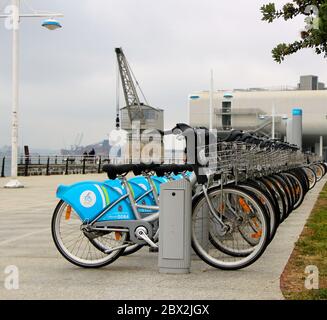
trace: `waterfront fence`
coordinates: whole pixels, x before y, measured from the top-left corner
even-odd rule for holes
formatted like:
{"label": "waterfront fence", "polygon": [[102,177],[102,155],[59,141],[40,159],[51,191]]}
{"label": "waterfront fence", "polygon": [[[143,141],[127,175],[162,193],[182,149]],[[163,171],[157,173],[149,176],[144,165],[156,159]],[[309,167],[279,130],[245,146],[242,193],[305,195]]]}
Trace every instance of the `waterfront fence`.
{"label": "waterfront fence", "polygon": [[[105,164],[124,164],[131,163],[132,160],[98,155],[97,156],[89,155],[34,155],[26,156],[22,155],[19,157],[18,170],[18,176],[54,175],[83,174],[98,173],[102,173],[102,166]],[[1,170],[0,177],[10,176],[10,170],[11,158],[7,156],[0,157],[1,164],[0,168]],[[183,157],[173,158],[169,158],[164,158],[162,163],[183,163]]]}

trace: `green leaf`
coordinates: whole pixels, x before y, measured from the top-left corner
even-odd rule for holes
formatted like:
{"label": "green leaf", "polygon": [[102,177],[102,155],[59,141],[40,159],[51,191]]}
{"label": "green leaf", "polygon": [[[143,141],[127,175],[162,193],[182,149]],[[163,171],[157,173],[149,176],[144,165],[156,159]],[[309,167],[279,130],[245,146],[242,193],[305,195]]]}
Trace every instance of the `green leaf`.
{"label": "green leaf", "polygon": [[293,18],[296,15],[297,11],[293,4],[292,3],[288,3],[283,6],[283,10],[284,14],[283,13],[284,20],[288,20]]}
{"label": "green leaf", "polygon": [[[279,18],[283,18],[285,21],[290,20],[299,15],[303,16],[303,30],[299,32],[300,36],[300,40],[297,40],[289,44],[282,43],[277,45],[272,51],[273,59],[280,64],[284,60],[286,56],[293,54],[304,48],[312,48],[318,54],[323,54],[327,58],[327,0],[292,0],[294,1],[285,3],[281,10],[277,10],[274,3],[268,3],[260,8],[262,15],[262,20],[270,23]],[[307,12],[307,6],[315,6],[318,8],[319,16]],[[312,22],[308,27],[308,21]],[[307,17],[306,23],[304,18]]]}
{"label": "green leaf", "polygon": [[276,10],[275,5],[274,3],[270,3],[266,5],[263,5],[260,9],[263,15],[262,20],[264,21],[268,21],[269,23],[273,22],[274,19],[277,18],[276,13],[277,13]]}

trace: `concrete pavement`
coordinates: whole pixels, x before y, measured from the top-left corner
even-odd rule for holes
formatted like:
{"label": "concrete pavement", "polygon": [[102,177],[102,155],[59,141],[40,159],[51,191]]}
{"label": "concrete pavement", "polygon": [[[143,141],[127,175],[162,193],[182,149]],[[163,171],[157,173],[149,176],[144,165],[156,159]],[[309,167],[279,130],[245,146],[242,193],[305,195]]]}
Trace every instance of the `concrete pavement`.
{"label": "concrete pavement", "polygon": [[[106,177],[102,175],[80,175],[20,178],[27,188],[14,190],[0,188],[0,299],[282,299],[283,297],[279,288],[279,278],[293,249],[294,243],[298,237],[326,180],[321,181],[307,196],[301,207],[289,217],[285,223],[281,225],[275,238],[264,254],[254,265],[239,271],[222,271],[210,267],[200,260],[192,261],[192,273],[185,275],[167,275],[158,273],[156,253],[149,253],[147,247],[129,257],[122,257],[112,264],[102,269],[92,270],[81,269],[70,264],[58,253],[51,238],[50,223],[53,210],[58,200],[54,197],[56,186],[60,183],[68,184],[83,180],[102,180]],[[19,270],[19,290],[9,290],[4,289],[5,275],[4,270],[7,265],[16,265]],[[1,188],[9,179],[0,179]]]}

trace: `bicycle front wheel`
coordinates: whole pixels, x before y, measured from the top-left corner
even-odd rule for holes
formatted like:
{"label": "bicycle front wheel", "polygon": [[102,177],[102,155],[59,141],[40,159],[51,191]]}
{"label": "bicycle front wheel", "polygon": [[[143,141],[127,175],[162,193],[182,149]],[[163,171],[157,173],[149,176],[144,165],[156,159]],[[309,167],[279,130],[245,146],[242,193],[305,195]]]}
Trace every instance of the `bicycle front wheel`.
{"label": "bicycle front wheel", "polygon": [[128,236],[128,233],[118,232],[94,232],[87,234],[81,230],[82,222],[74,209],[65,202],[61,200],[58,204],[54,212],[52,220],[52,236],[55,244],[59,252],[70,262],[78,266],[86,268],[100,268],[113,262],[123,253],[124,249],[117,249],[108,254],[104,251],[108,249],[114,249],[122,246],[125,242]]}
{"label": "bicycle front wheel", "polygon": [[[213,188],[208,191],[208,195],[211,202],[225,226],[225,230],[221,225],[215,215],[211,213],[205,195],[201,194],[193,200],[192,225],[192,247],[199,257],[208,264],[216,268],[228,270],[234,270],[243,268],[248,266],[255,262],[263,253],[269,241],[270,229],[269,218],[265,209],[257,198],[245,190],[236,186],[231,187],[227,187],[222,190],[219,188]],[[211,244],[214,239],[216,245]]]}

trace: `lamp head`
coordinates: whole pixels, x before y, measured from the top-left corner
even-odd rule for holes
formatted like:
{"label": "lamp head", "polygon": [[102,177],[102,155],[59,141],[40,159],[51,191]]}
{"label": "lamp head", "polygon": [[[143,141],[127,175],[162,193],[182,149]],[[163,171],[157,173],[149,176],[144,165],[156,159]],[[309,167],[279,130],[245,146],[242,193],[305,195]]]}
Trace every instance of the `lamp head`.
{"label": "lamp head", "polygon": [[57,20],[50,18],[48,19],[47,19],[42,23],[42,27],[44,27],[48,29],[49,30],[55,30],[63,27],[61,25]]}

